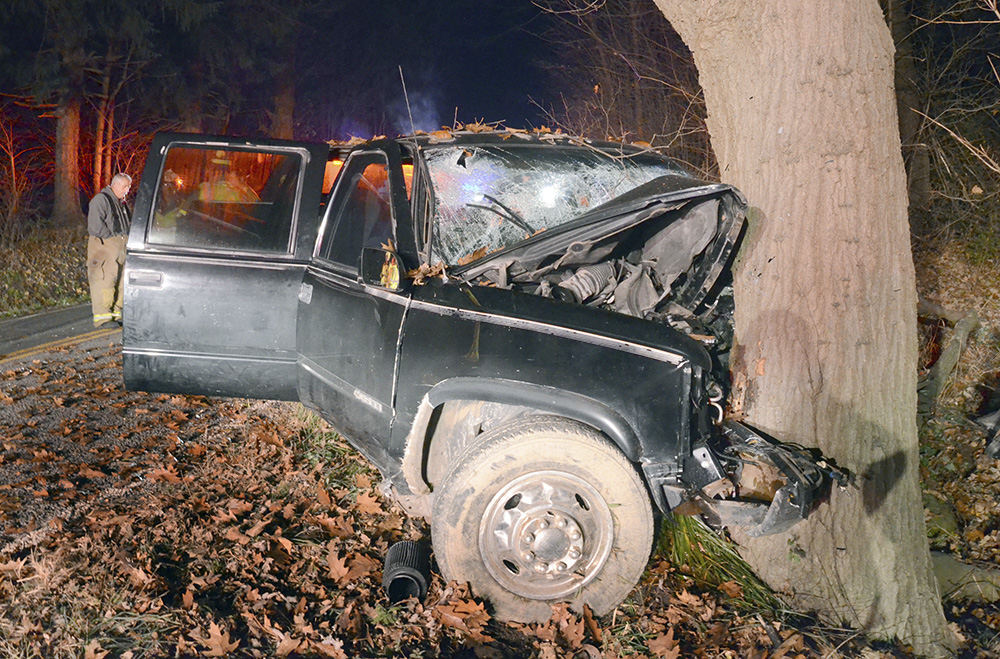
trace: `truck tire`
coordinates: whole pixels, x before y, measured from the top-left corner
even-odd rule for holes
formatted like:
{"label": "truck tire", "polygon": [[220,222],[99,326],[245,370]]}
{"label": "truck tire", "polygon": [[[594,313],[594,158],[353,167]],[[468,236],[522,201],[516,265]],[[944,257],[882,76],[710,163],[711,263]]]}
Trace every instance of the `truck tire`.
{"label": "truck tire", "polygon": [[496,618],[524,622],[547,621],[553,603],[567,601],[579,612],[586,603],[599,616],[612,610],[632,590],[646,566],[653,541],[654,525],[650,500],[643,480],[622,453],[600,433],[579,423],[557,417],[537,416],[518,419],[487,433],[452,466],[434,496],[431,527],[435,558],[446,579],[470,583],[474,592],[492,602]]}

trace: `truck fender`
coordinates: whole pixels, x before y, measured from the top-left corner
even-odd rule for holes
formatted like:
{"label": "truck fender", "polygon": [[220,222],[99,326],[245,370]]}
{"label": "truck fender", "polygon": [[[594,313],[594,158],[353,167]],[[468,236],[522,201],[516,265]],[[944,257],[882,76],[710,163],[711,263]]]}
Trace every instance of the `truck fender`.
{"label": "truck fender", "polygon": [[612,440],[630,461],[638,462],[641,454],[639,441],[634,430],[620,414],[600,401],[578,394],[547,386],[511,380],[457,377],[440,382],[423,396],[406,439],[402,468],[403,475],[411,491],[416,494],[429,494],[430,490],[423,474],[423,462],[426,451],[427,432],[434,410],[449,401],[477,401],[527,407],[540,412],[572,419],[596,428]]}

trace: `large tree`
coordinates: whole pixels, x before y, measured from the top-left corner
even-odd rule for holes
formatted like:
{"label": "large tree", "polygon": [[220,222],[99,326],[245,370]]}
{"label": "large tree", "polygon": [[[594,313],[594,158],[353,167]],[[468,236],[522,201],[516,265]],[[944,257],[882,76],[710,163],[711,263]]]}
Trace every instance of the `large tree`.
{"label": "large tree", "polygon": [[85,8],[79,0],[68,0],[64,2],[14,3],[15,7],[25,12],[20,18],[36,28],[41,25],[41,48],[36,54],[33,87],[39,99],[56,102],[57,108],[53,114],[56,120],[54,155],[54,199],[52,217],[57,223],[69,226],[81,224],[83,219],[79,191],[79,152],[81,104],[88,60],[87,42],[92,33],[79,19]]}
{"label": "large tree", "polygon": [[707,124],[723,181],[737,185],[750,200],[753,215],[735,278],[737,346],[733,355],[733,406],[756,426],[784,440],[817,448],[856,475],[854,486],[832,492],[830,502],[789,532],[761,539],[742,539],[747,559],[771,585],[788,594],[797,606],[816,610],[834,622],[845,621],[876,636],[898,637],[923,654],[944,656],[952,645],[931,571],[919,489],[916,420],[916,294],[907,223],[907,194],[893,90],[893,44],[876,0],[855,0],[803,4],[797,0],[654,0],[693,53],[707,107]]}

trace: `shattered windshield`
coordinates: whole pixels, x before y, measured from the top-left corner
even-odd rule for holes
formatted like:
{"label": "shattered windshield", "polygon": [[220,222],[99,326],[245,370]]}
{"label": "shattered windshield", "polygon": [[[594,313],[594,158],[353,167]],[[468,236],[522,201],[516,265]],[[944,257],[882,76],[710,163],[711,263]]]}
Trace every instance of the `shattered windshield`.
{"label": "shattered windshield", "polygon": [[434,190],[435,202],[432,241],[433,261],[442,261],[449,265],[463,264],[517,243],[539,232],[563,225],[591,210],[661,175],[687,175],[671,161],[651,153],[630,155],[610,154],[592,147],[539,144],[505,144],[501,145],[446,145],[427,148],[425,158]]}

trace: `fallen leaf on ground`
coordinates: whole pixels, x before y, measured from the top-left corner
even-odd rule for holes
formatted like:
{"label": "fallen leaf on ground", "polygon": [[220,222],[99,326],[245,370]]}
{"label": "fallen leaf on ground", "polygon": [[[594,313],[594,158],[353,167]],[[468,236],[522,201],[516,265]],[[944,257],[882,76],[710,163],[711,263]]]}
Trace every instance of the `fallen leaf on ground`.
{"label": "fallen leaf on ground", "polygon": [[310,642],[309,649],[321,655],[330,659],[348,659],[348,655],[344,652],[343,648],[344,644],[342,640],[327,637],[320,642]]}
{"label": "fallen leaf on ground", "polygon": [[357,497],[357,510],[362,514],[380,514],[384,511],[377,497],[372,496],[365,493],[359,493]]}
{"label": "fallen leaf on ground", "polygon": [[101,659],[107,655],[108,651],[102,649],[100,644],[95,638],[87,644],[84,649],[84,659]]}
{"label": "fallen leaf on ground", "polygon": [[646,642],[647,647],[654,655],[663,659],[677,659],[680,655],[680,650],[679,645],[674,638],[674,630],[671,626],[666,634],[662,634]]}
{"label": "fallen leaf on ground", "polygon": [[350,563],[349,570],[345,578],[346,582],[351,582],[374,572],[380,566],[379,562],[363,554],[356,554]]}
{"label": "fallen leaf on ground", "polygon": [[728,597],[733,598],[741,597],[743,593],[742,588],[736,581],[728,581],[720,584],[719,589],[723,591]]}
{"label": "fallen leaf on ground", "polygon": [[239,646],[239,642],[230,640],[229,633],[220,629],[220,627],[214,622],[209,623],[209,632],[207,637],[200,637],[193,634],[190,637],[207,648],[204,656],[215,657],[219,657],[226,656]]}
{"label": "fallen leaf on ground", "polygon": [[484,628],[490,617],[483,604],[469,599],[461,599],[440,604],[433,609],[433,614],[436,619],[443,624],[466,632],[475,640],[482,643],[492,642],[493,638],[484,633]]}
{"label": "fallen leaf on ground", "polygon": [[338,584],[343,585],[347,582],[347,576],[349,572],[347,565],[346,557],[342,557],[331,547],[327,557],[328,571],[327,576],[337,582]]}

